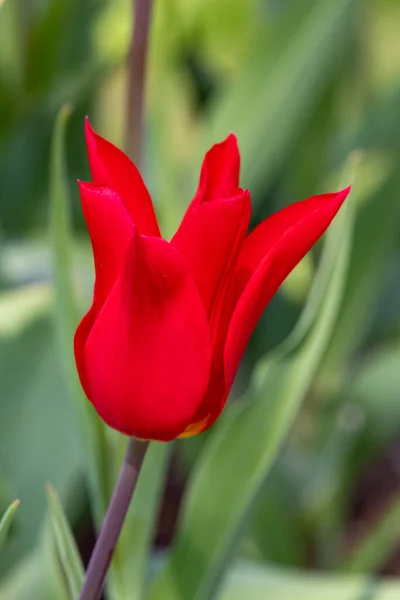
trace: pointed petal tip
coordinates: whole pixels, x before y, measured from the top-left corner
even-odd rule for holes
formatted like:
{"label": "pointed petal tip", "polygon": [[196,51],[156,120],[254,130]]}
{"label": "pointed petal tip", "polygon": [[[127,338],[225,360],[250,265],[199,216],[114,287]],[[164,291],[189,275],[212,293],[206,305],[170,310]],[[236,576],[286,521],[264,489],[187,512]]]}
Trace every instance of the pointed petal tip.
{"label": "pointed petal tip", "polygon": [[92,194],[98,192],[109,189],[105,186],[102,186],[97,184],[93,182],[89,182],[78,180],[77,179],[78,186],[81,194],[86,194],[84,193]]}
{"label": "pointed petal tip", "polygon": [[341,197],[343,196],[345,199],[350,192],[351,192],[352,186],[353,185],[348,185],[347,187],[342,190],[336,193]]}
{"label": "pointed petal tip", "polygon": [[232,149],[239,151],[238,144],[238,140],[236,135],[232,132],[230,132],[224,141],[223,144],[226,144],[232,147]]}
{"label": "pointed petal tip", "polygon": [[346,196],[350,193],[352,189],[352,185],[350,185],[346,187],[343,191],[343,192],[345,195]]}
{"label": "pointed petal tip", "polygon": [[88,190],[92,191],[94,189],[100,189],[104,187],[105,186],[100,186],[92,182],[88,182],[84,181],[78,179],[77,182],[80,189],[81,190]]}
{"label": "pointed petal tip", "polygon": [[316,195],[306,199],[302,202],[306,202],[312,198],[319,199],[334,203],[338,201],[342,203],[350,193],[352,186],[350,185],[340,190],[335,192],[329,192],[321,194]]}
{"label": "pointed petal tip", "polygon": [[100,145],[103,141],[104,143],[111,144],[101,136],[93,127],[90,121],[88,116],[85,116],[84,123],[84,129],[87,149],[89,154],[89,163],[90,161],[90,157],[91,153],[98,153],[99,151]]}
{"label": "pointed petal tip", "polygon": [[87,182],[78,180],[78,185],[82,200],[87,201],[88,199],[93,200],[100,197],[114,203],[123,204],[122,200],[119,194],[112,188],[92,182]]}
{"label": "pointed petal tip", "polygon": [[224,139],[220,141],[215,143],[211,148],[210,151],[214,148],[225,148],[227,147],[234,151],[237,150],[238,152],[238,141],[236,135],[232,132],[230,132]]}
{"label": "pointed petal tip", "polygon": [[350,185],[345,188],[331,195],[328,194],[328,196],[331,196],[331,200],[334,204],[339,206],[340,207],[348,196],[351,190],[351,185]]}
{"label": "pointed petal tip", "polygon": [[237,137],[234,132],[230,132],[227,137],[226,140],[233,141],[237,143]]}
{"label": "pointed petal tip", "polygon": [[98,136],[97,132],[94,130],[91,124],[88,116],[86,114],[84,121],[84,129],[86,141],[89,146],[90,141],[94,139]]}
{"label": "pointed petal tip", "polygon": [[88,116],[87,114],[84,118],[84,126],[85,134],[86,136],[90,134],[93,130]]}
{"label": "pointed petal tip", "polygon": [[[252,332],[263,311],[289,273],[324,233],[334,217],[338,212],[351,191],[351,185],[337,192],[317,195],[288,206],[271,216],[256,227],[246,240],[247,244],[238,261],[238,278],[240,294],[229,325],[225,347],[224,362],[226,383],[228,390],[232,383],[245,348]],[[247,270],[248,275],[245,279],[239,280]]]}
{"label": "pointed petal tip", "polygon": [[[90,170],[95,187],[103,186],[113,191],[120,197],[131,217],[138,227],[140,232],[149,235],[160,236],[160,232],[150,195],[137,168],[125,153],[93,129],[87,116],[85,122],[85,136]],[[87,184],[82,189],[89,189]]]}
{"label": "pointed petal tip", "polygon": [[89,161],[90,167],[92,171],[93,158],[97,153],[97,141],[98,135],[93,128],[89,120],[87,115],[84,120],[84,132]]}

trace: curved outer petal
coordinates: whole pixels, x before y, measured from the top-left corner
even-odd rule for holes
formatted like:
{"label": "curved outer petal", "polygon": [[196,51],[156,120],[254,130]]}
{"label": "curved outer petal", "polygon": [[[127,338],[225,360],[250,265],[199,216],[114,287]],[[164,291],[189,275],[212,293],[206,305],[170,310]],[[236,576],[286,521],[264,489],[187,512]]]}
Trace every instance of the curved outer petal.
{"label": "curved outer petal", "polygon": [[210,427],[219,416],[224,407],[241,358],[256,323],[270,300],[289,273],[304,256],[324,232],[336,214],[349,192],[350,187],[338,193],[316,196],[293,204],[276,213],[261,223],[244,241],[229,288],[226,292],[220,312],[218,338],[218,344],[225,343],[222,372],[217,368],[212,375],[205,399],[193,423],[187,428],[182,437],[194,435]]}
{"label": "curved outer petal", "polygon": [[97,187],[94,184],[79,182],[81,196],[82,208],[89,232],[93,250],[95,269],[95,282],[92,306],[80,322],[74,337],[74,349],[78,372],[81,382],[86,394],[88,395],[88,387],[84,370],[83,354],[85,343],[95,319],[124,266],[126,252],[134,231],[134,227],[127,211],[119,196],[111,188]]}
{"label": "curved outer petal", "polygon": [[171,242],[171,243],[180,253],[195,282],[206,313],[209,316],[219,290],[223,285],[227,275],[234,264],[248,228],[251,210],[250,193],[246,190],[234,197],[227,200],[217,200],[213,202],[204,204],[192,209],[187,215]]}
{"label": "curved outer petal", "polygon": [[220,365],[216,365],[214,373],[212,364],[210,383],[202,403],[191,422],[181,434],[179,437],[184,438],[199,434],[209,428],[216,420],[224,407],[229,394],[229,389],[226,388],[223,370]]}
{"label": "curved outer petal", "polygon": [[141,235],[160,236],[160,232],[151,198],[139,172],[131,160],[119,149],[96,133],[92,128],[87,118],[85,124],[86,141],[91,172],[94,183],[99,186],[106,186],[115,190],[121,198],[131,218]]}
{"label": "curved outer petal", "polygon": [[92,304],[92,306],[81,320],[76,330],[74,337],[74,352],[76,365],[79,378],[83,389],[88,399],[90,400],[89,391],[89,386],[86,375],[84,360],[84,352],[85,344],[95,320],[96,314]]}
{"label": "curved outer petal", "polygon": [[228,390],[231,386],[245,348],[255,326],[266,306],[290,272],[307,253],[325,231],[348,195],[350,187],[338,193],[311,197],[304,201],[293,204],[273,215],[260,224],[245,240],[237,263],[234,283],[235,287],[234,294],[241,294],[234,310],[227,334],[224,356],[225,379]]}
{"label": "curved outer petal", "polygon": [[119,195],[112,189],[97,186],[90,183],[79,182],[81,197],[82,208],[92,244],[96,277],[94,295],[96,302],[100,307],[103,303],[124,266],[125,255],[130,241],[134,232],[134,226],[124,205]]}
{"label": "curved outer petal", "polygon": [[210,376],[210,342],[207,321],[194,283],[179,254],[170,244],[159,238],[143,237],[135,232],[127,252],[125,270],[108,297],[91,330],[84,349],[84,359],[90,399],[103,420],[112,427],[126,434],[144,439],[171,440],[178,436],[190,423],[202,400]]}

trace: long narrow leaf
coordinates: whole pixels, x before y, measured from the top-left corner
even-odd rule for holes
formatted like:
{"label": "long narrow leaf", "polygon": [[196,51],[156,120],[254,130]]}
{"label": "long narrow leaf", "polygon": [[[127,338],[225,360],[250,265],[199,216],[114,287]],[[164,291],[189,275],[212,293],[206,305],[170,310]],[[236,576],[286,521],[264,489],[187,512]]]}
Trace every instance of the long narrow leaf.
{"label": "long narrow leaf", "polygon": [[19,500],[15,500],[8,508],[3,516],[0,521],[0,547],[5,543],[8,533],[14,517],[16,511],[19,505]]}
{"label": "long narrow leaf", "polygon": [[60,501],[53,487],[49,483],[46,488],[56,545],[60,559],[67,581],[71,600],[76,600],[83,583],[84,571],[77,546],[65,515]]}
{"label": "long narrow leaf", "polygon": [[320,306],[319,313],[312,328],[299,349],[285,358],[273,356],[258,374],[257,383],[253,391],[251,403],[234,407],[210,441],[192,478],[181,524],[176,542],[166,568],[156,582],[151,599],[166,599],[205,600],[214,597],[238,538],[246,523],[248,515],[289,430],[299,406],[312,381],[332,332],[341,301],[350,250],[351,222],[350,216],[351,202],[347,202],[333,226],[341,232],[341,245],[335,256],[335,263]]}
{"label": "long narrow leaf", "polygon": [[363,341],[366,335],[379,299],[382,293],[382,287],[387,273],[385,267],[397,241],[400,215],[400,204],[398,200],[398,192],[400,185],[400,171],[398,165],[395,171],[363,205],[359,212],[355,226],[354,239],[354,249],[349,268],[349,275],[344,296],[345,300],[343,310],[339,316],[336,335],[329,347],[325,361],[328,368],[337,368],[346,363],[351,355]]}
{"label": "long narrow leaf", "polygon": [[292,569],[276,568],[252,564],[240,563],[230,574],[218,600],[351,600],[397,600],[400,596],[400,587],[398,582],[394,579],[378,581],[367,575],[353,576],[339,576],[322,572],[304,572]]}
{"label": "long narrow leaf", "polygon": [[84,440],[87,447],[87,461],[88,475],[91,486],[91,497],[97,521],[100,525],[106,509],[110,491],[105,426],[97,416],[90,404],[85,398],[77,376],[73,355],[73,334],[78,321],[74,292],[72,272],[72,243],[70,229],[68,192],[65,171],[64,140],[66,124],[70,111],[70,107],[66,106],[61,109],[56,121],[52,143],[50,177],[50,232],[54,262],[55,310],[55,323],[65,368],[67,383],[70,387],[72,397],[75,402]]}
{"label": "long narrow leaf", "polygon": [[67,595],[63,592],[63,588],[59,585],[59,581],[54,579],[53,573],[49,573],[47,564],[41,548],[42,547],[38,546],[11,569],[1,581],[0,586],[0,600],[70,600]]}

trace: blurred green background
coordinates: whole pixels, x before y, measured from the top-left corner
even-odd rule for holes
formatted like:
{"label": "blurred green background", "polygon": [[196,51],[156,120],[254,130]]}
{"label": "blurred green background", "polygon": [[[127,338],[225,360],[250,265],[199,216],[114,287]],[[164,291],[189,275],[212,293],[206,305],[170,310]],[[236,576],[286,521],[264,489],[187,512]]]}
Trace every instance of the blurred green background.
{"label": "blurred green background", "polygon": [[[144,178],[152,194],[163,232],[169,238],[193,195],[204,151],[232,130],[237,134],[242,156],[242,185],[252,191],[254,223],[292,201],[339,188],[351,151],[361,150],[353,193],[354,229],[348,256],[345,230],[335,230],[323,251],[328,258],[317,273],[326,280],[319,298],[309,295],[323,245],[298,266],[267,309],[251,341],[224,418],[206,434],[170,446],[153,445],[139,497],[121,547],[108,597],[113,599],[190,600],[292,600],[393,600],[400,597],[400,516],[400,2],[392,0],[155,0],[148,74]],[[21,501],[0,554],[0,600],[65,599],[65,567],[52,538],[45,487],[50,481],[60,496],[85,562],[92,546],[94,526],[104,510],[125,441],[99,425],[82,398],[73,375],[70,352],[73,327],[91,301],[92,259],[79,203],[76,179],[89,180],[82,121],[87,113],[98,132],[120,146],[124,141],[126,58],[129,43],[131,2],[127,0],[6,0],[0,4],[0,516],[16,497]],[[272,352],[292,331],[308,297],[309,337],[294,350]],[[58,132],[53,135],[55,119],[66,102],[72,107],[63,140],[61,115]],[[239,411],[257,402],[262,414],[238,418]],[[349,266],[335,279],[342,253]]]}

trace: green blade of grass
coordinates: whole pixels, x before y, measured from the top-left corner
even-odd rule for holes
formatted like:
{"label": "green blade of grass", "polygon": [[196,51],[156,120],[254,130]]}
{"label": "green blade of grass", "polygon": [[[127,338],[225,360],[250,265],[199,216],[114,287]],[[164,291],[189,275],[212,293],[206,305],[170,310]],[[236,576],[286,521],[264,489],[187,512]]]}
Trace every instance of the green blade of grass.
{"label": "green blade of grass", "polygon": [[76,600],[78,596],[83,583],[84,571],[78,549],[60,501],[53,487],[48,483],[46,488],[55,541],[57,550],[67,583],[71,600]]}
{"label": "green blade of grass", "polygon": [[0,521],[0,547],[4,545],[14,518],[15,513],[19,505],[19,500],[15,500],[8,508]]}
{"label": "green blade of grass", "polygon": [[52,142],[49,186],[50,194],[50,236],[53,255],[53,262],[55,297],[54,303],[55,313],[55,326],[63,361],[67,384],[76,407],[78,418],[87,452],[87,472],[91,490],[91,499],[97,524],[100,525],[106,510],[112,486],[109,481],[108,454],[105,426],[97,415],[89,402],[85,397],[78,378],[73,353],[73,335],[78,322],[78,313],[75,300],[72,270],[72,260],[73,246],[69,220],[69,199],[66,174],[64,150],[66,125],[71,110],[69,106],[64,106],[60,111],[56,120]]}

